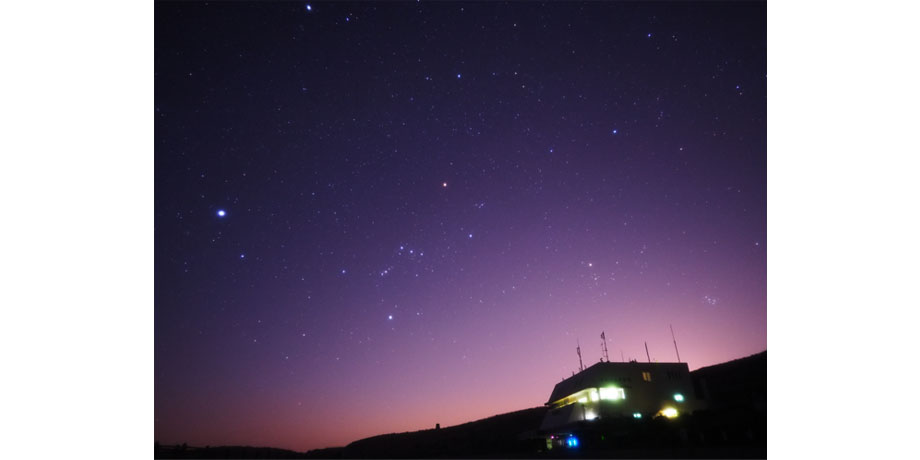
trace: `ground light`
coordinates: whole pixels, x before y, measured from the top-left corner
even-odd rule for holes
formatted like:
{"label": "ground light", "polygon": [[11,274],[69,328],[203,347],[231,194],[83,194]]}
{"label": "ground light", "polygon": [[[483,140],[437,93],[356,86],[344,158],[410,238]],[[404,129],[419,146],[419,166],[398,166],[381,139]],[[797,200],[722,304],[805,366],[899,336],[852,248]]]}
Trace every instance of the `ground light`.
{"label": "ground light", "polygon": [[661,411],[662,415],[663,415],[668,418],[674,418],[678,416],[678,412],[676,409],[672,408],[668,407],[670,408],[666,408]]}
{"label": "ground light", "polygon": [[674,394],[673,399],[678,402],[682,402],[684,401],[684,397],[683,395],[678,393],[679,394]]}
{"label": "ground light", "polygon": [[577,438],[573,436],[567,439],[566,442],[567,447],[573,448],[578,447],[579,443]]}
{"label": "ground light", "polygon": [[640,419],[642,418],[642,414],[638,412],[632,414],[635,419]]}

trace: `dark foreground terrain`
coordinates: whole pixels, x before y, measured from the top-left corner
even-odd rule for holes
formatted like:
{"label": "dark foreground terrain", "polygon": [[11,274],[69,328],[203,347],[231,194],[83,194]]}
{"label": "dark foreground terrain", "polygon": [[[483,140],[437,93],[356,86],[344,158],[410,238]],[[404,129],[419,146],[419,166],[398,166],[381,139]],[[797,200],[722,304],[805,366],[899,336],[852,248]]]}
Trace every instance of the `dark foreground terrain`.
{"label": "dark foreground terrain", "polygon": [[358,440],[344,447],[321,449],[300,453],[281,449],[246,447],[218,447],[156,446],[155,458],[506,458],[766,458],[766,382],[767,360],[765,352],[691,372],[696,398],[706,401],[709,409],[681,416],[676,419],[627,419],[590,422],[578,434],[580,444],[573,448],[547,448],[546,441],[538,430],[547,408],[539,407],[503,414],[451,427],[382,435]]}

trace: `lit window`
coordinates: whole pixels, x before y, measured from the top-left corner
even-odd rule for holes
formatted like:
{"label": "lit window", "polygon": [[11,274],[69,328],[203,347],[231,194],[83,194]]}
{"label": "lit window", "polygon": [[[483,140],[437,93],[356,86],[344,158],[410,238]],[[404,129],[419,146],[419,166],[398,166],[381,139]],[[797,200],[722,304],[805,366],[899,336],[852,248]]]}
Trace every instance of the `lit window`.
{"label": "lit window", "polygon": [[642,372],[642,376],[644,381],[650,382],[652,381],[650,372]]}
{"label": "lit window", "polygon": [[606,387],[604,388],[600,388],[600,399],[605,400],[614,400],[625,399],[625,393],[622,388],[612,387]]}
{"label": "lit window", "polygon": [[683,395],[678,393],[679,394],[674,394],[673,399],[678,402],[682,402],[684,401],[684,397]]}

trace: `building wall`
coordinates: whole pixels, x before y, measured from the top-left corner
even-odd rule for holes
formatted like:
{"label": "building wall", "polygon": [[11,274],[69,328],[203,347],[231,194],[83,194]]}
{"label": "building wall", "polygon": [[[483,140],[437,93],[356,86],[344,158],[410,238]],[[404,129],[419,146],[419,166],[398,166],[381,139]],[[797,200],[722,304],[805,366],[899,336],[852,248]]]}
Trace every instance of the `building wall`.
{"label": "building wall", "polygon": [[[582,371],[590,373],[590,378],[577,389],[581,391],[592,388],[615,387],[624,389],[625,398],[613,400],[589,398],[585,401],[568,404],[573,398],[562,398],[549,404],[550,408],[541,426],[541,430],[551,430],[580,422],[588,422],[598,419],[618,417],[632,417],[634,413],[639,413],[643,417],[653,417],[665,408],[675,408],[678,413],[689,413],[699,408],[693,389],[688,367],[686,363],[600,363],[601,368]],[[675,395],[683,395],[683,401],[675,401]],[[565,381],[559,385],[567,386]]]}

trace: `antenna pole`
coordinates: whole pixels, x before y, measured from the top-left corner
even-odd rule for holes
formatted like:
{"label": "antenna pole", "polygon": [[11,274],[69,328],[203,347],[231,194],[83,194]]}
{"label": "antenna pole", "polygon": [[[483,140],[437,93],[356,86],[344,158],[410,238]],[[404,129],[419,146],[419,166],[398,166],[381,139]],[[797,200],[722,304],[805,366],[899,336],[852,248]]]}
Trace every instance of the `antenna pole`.
{"label": "antenna pole", "polygon": [[681,362],[675,336],[674,333],[672,325],[669,325],[671,331],[673,343],[674,343],[675,349],[677,356],[678,363],[680,363]]}
{"label": "antenna pole", "polygon": [[605,332],[602,331],[601,337],[602,341],[602,349],[604,357],[606,361],[606,362],[610,362],[609,357],[607,345],[606,341]]}
{"label": "antenna pole", "polygon": [[621,362],[625,362],[625,358],[622,350],[621,348]]}
{"label": "antenna pole", "polygon": [[647,342],[645,342],[645,349],[647,354],[648,362],[651,363],[650,356],[648,351]]}
{"label": "antenna pole", "polygon": [[580,343],[577,342],[577,352],[579,359],[579,370],[580,372],[584,370],[580,348]]}

